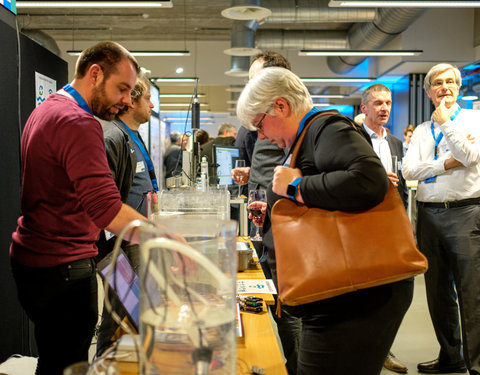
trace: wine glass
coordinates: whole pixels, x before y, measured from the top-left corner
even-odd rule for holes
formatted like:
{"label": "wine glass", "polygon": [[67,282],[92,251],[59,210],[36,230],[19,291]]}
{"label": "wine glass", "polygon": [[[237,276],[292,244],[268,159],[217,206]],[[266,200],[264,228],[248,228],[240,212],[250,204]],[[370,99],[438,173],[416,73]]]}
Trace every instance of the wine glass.
{"label": "wine glass", "polygon": [[[249,191],[248,202],[248,208],[251,214],[253,219],[257,219],[258,220],[262,218],[263,214],[261,210],[261,206],[258,202],[266,202],[266,191],[263,189],[253,189]],[[253,241],[261,241],[262,239],[259,232],[259,226],[256,226],[256,232],[255,236],[250,238]]]}
{"label": "wine glass", "polygon": [[[243,180],[243,174],[240,174],[238,178],[239,181],[236,183],[239,185],[238,192],[238,198],[241,198],[241,186],[244,185]],[[239,159],[235,161],[235,168],[244,168],[246,167],[245,160],[243,160]]]}

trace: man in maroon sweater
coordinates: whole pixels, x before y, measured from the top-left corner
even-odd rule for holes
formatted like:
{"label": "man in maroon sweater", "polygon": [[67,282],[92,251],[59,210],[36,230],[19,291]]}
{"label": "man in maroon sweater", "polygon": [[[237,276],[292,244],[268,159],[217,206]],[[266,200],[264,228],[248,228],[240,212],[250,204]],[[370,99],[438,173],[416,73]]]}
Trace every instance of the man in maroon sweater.
{"label": "man in maroon sweater", "polygon": [[36,375],[61,375],[65,367],[73,362],[88,360],[88,351],[97,319],[97,288],[94,257],[97,253],[96,244],[101,228],[117,234],[132,220],[145,218],[132,208],[123,204],[107,163],[102,128],[94,115],[109,121],[126,105],[131,105],[130,93],[135,84],[138,68],[137,62],[125,48],[114,42],[101,42],[85,50],[77,62],[74,80],[49,98],[32,112],[25,126],[21,142],[22,178],[21,216],[11,245],[10,256],[20,302],[35,326],[35,337],[39,354]]}

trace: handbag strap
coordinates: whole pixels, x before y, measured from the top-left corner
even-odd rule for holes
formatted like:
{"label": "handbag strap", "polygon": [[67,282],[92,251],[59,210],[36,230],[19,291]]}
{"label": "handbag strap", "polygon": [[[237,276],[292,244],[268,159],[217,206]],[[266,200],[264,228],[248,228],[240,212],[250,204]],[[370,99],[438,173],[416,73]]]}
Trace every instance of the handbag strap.
{"label": "handbag strap", "polygon": [[[332,120],[335,116],[336,119],[340,119],[349,123],[356,131],[360,131],[358,128],[357,124],[347,117],[342,115],[337,112],[320,112],[311,118],[306,124],[303,130],[296,141],[293,149],[291,153],[291,159],[289,165],[290,169],[295,167],[297,157],[302,144],[308,130],[311,124],[316,120],[322,117],[329,116]],[[329,119],[322,125],[324,126],[330,123]]]}

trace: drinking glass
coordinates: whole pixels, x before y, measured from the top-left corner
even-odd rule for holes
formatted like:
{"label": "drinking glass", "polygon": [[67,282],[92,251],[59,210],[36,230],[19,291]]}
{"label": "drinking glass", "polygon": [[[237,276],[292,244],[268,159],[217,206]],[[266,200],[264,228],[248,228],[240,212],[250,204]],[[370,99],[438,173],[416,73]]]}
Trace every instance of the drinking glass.
{"label": "drinking glass", "polygon": [[[248,208],[254,219],[260,219],[263,215],[263,214],[259,207],[254,203],[259,202],[266,202],[266,191],[263,189],[253,189],[249,191],[248,202]],[[261,241],[262,239],[259,232],[259,226],[256,226],[256,232],[255,236],[250,238],[253,241]]]}
{"label": "drinking glass", "polygon": [[[236,183],[239,185],[238,192],[238,198],[241,198],[241,186],[244,185],[243,180],[243,174],[240,174],[239,178],[238,176],[239,182]],[[235,168],[244,168],[246,167],[245,160],[242,160],[240,159],[235,161]]]}
{"label": "drinking glass", "polygon": [[398,176],[398,157],[393,155],[391,156],[392,162],[392,167],[391,172]]}

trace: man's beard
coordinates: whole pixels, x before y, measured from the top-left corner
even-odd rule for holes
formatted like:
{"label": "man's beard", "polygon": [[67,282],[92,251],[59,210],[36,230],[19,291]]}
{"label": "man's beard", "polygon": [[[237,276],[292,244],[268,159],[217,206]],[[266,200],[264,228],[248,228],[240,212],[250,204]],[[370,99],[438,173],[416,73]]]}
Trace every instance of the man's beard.
{"label": "man's beard", "polygon": [[103,120],[110,121],[114,119],[117,114],[110,112],[111,107],[106,103],[107,97],[105,89],[105,82],[102,82],[100,87],[94,89],[91,102],[93,114]]}

